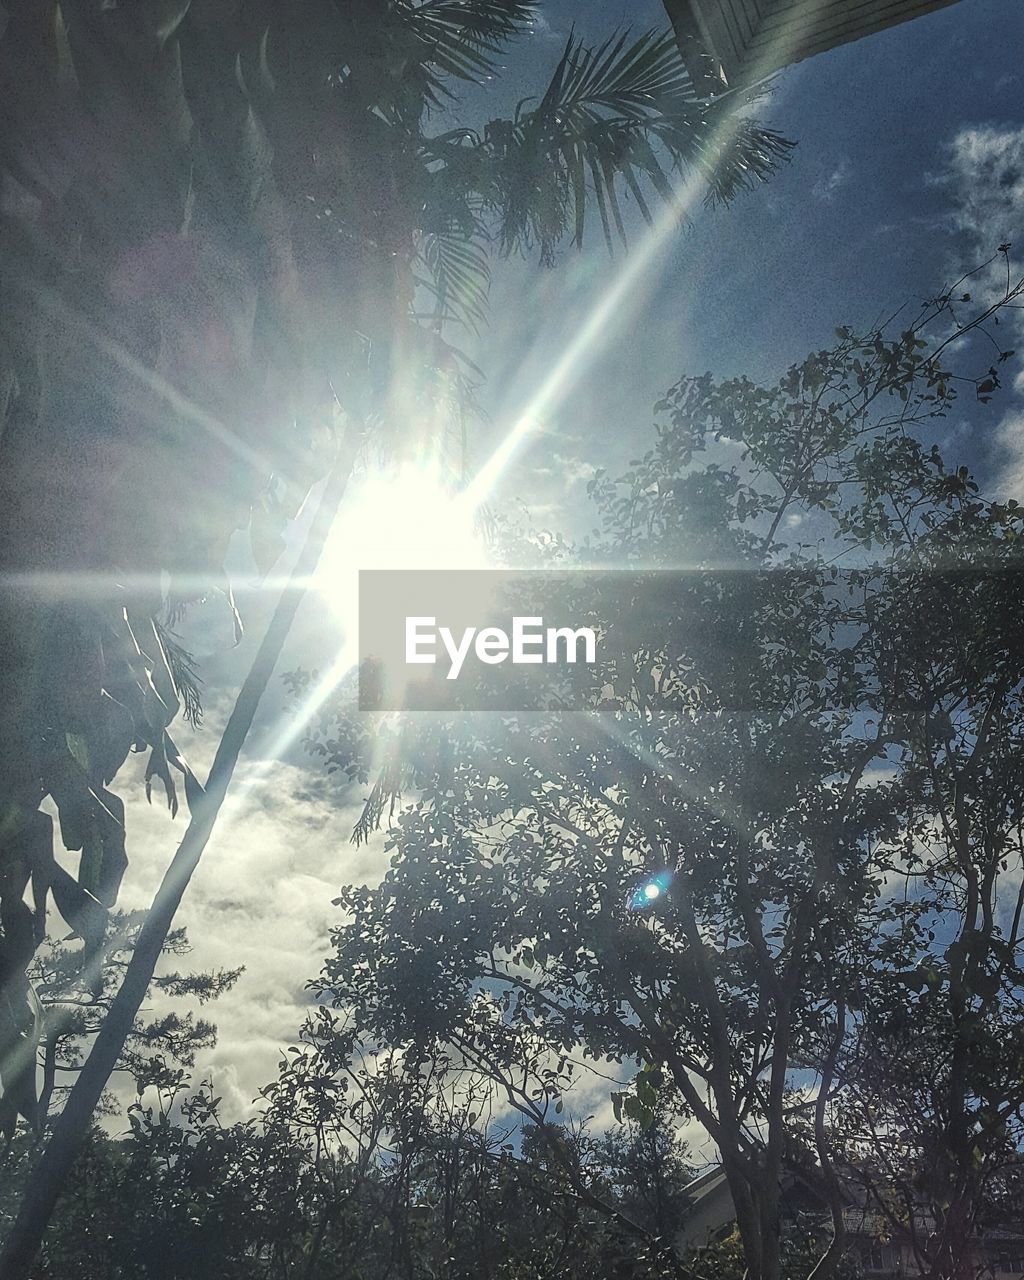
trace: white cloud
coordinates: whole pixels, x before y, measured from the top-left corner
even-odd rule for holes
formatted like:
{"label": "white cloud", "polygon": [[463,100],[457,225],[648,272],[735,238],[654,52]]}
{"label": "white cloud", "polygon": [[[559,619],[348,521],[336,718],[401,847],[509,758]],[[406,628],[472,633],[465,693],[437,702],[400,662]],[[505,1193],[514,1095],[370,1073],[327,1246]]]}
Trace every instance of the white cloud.
{"label": "white cloud", "polygon": [[[960,286],[977,301],[995,301],[1006,289],[1006,265],[998,246],[1013,243],[1024,233],[1024,128],[999,128],[990,124],[961,128],[945,149],[946,164],[941,173],[930,176],[932,184],[945,188],[950,198],[948,224],[960,239],[959,270],[972,270],[989,259],[994,259],[986,271],[973,275]],[[1022,325],[1010,315],[1001,318],[1019,333]]]}
{"label": "white cloud", "polygon": [[541,13],[537,13],[533,17],[531,23],[531,34],[537,39],[547,43],[562,43],[564,39],[563,33],[551,25],[550,20]]}
{"label": "white cloud", "polygon": [[588,482],[597,474],[598,468],[593,464],[573,455],[554,453],[553,458],[557,475],[564,481],[567,487],[571,488],[581,483]]}
{"label": "white cloud", "polygon": [[[946,164],[942,173],[932,176],[932,182],[948,189],[951,203],[950,224],[961,240],[964,268],[971,268],[996,255],[990,267],[963,284],[977,302],[997,300],[1006,288],[1006,265],[997,248],[1004,243],[1024,245],[1024,127],[1003,127],[989,124],[961,128],[946,148]],[[1024,494],[1024,412],[1016,405],[1006,413],[996,431],[993,453],[996,469],[993,489],[1003,498]],[[998,342],[1005,349],[1024,347],[1024,311],[1003,313]],[[1020,394],[1024,389],[1024,375],[1007,364],[1004,381]]]}
{"label": "white cloud", "polygon": [[827,203],[832,202],[840,188],[844,186],[849,179],[851,170],[849,162],[845,157],[840,159],[832,172],[821,177],[812,187],[812,195],[820,201]]}
{"label": "white cloud", "polygon": [[950,187],[953,198],[953,225],[977,245],[991,254],[1000,243],[1013,240],[1020,231],[1024,217],[1024,128],[1001,128],[991,125],[964,127],[954,137],[947,150],[948,161],[946,170],[939,180]]}
{"label": "white cloud", "polygon": [[[226,808],[184,899],[175,924],[187,927],[193,954],[167,962],[165,969],[246,968],[236,987],[202,1013],[218,1025],[218,1045],[197,1061],[196,1081],[211,1073],[228,1119],[247,1114],[259,1089],[275,1077],[281,1050],[294,1043],[310,1002],[305,983],[317,974],[329,946],[329,928],[340,920],[332,902],[343,883],[377,881],[385,869],[382,837],[357,850],[349,841],[359,805],[340,806],[329,782],[318,772],[282,762],[254,761],[240,764]],[[147,907],[188,821],[183,811],[173,821],[162,804],[147,805],[141,783],[127,766],[118,780],[118,791],[125,800],[130,867],[119,905],[127,909]]]}
{"label": "white cloud", "polygon": [[1024,492],[1024,411],[1018,410],[1006,415],[999,424],[996,435],[997,454],[1000,464],[997,480],[994,486],[996,496],[1004,500],[1013,497],[1020,501]]}

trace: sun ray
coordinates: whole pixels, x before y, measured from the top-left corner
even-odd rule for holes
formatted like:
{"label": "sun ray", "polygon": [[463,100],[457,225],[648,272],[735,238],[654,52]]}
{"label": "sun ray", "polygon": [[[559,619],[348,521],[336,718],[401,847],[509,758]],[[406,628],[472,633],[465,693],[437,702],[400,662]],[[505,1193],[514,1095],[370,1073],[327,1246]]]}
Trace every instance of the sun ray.
{"label": "sun ray", "polygon": [[701,189],[701,180],[694,176],[685,183],[676,200],[666,206],[638,245],[626,256],[613,281],[597,301],[589,317],[576,333],[497,447],[464,490],[467,500],[477,507],[486,502],[510,463],[532,436],[538,432],[546,418],[566,400],[583,375],[613,338],[628,322],[638,302],[642,283],[654,284],[653,268],[678,229],[681,219],[689,212]]}
{"label": "sun ray", "polygon": [[[654,285],[653,270],[683,219],[693,207],[704,186],[700,174],[693,173],[624,260],[589,317],[570,341],[491,455],[459,493],[444,489],[439,461],[434,457],[397,472],[379,471],[364,479],[361,501],[353,494],[335,522],[316,585],[333,602],[332,610],[349,626],[332,664],[267,745],[265,759],[274,760],[293,745],[342,680],[359,662],[354,636],[359,568],[486,567],[486,555],[476,553],[482,546],[474,532],[477,518],[511,463],[549,415],[567,399],[589,367],[628,322],[641,296],[641,285]],[[712,143],[722,142],[734,125],[726,119]],[[235,793],[236,806],[242,805],[250,783]],[[333,575],[347,576],[348,586],[341,586]]]}

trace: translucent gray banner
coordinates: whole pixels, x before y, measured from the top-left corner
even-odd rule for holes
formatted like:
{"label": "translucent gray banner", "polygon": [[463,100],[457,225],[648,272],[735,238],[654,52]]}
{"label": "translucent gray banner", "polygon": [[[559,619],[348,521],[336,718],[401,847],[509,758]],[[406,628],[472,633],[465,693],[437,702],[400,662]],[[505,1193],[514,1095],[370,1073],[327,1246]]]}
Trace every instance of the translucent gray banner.
{"label": "translucent gray banner", "polygon": [[927,646],[942,648],[945,623],[992,619],[996,611],[1019,619],[1022,600],[1020,573],[869,567],[861,569],[682,571],[363,571],[359,576],[360,709],[367,711],[420,710],[599,710],[627,696],[651,714],[674,703],[715,711],[761,711],[780,708],[814,688],[838,705],[869,705],[872,680],[889,684],[921,638],[913,619],[930,613]]}

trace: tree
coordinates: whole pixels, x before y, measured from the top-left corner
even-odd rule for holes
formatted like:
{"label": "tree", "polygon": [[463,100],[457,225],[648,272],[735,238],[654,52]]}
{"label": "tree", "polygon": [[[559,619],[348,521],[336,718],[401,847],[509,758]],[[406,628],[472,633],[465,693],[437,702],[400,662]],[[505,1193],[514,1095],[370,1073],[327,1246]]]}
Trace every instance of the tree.
{"label": "tree", "polygon": [[670,1241],[676,1239],[689,1203],[686,1188],[696,1171],[689,1161],[687,1149],[673,1129],[671,1114],[655,1114],[651,1124],[628,1120],[621,1126],[608,1131],[599,1141],[597,1147],[598,1159],[613,1190],[614,1199],[656,1239]]}
{"label": "tree", "polygon": [[[28,974],[41,1005],[41,1029],[38,1054],[41,1079],[39,1106],[43,1117],[60,1110],[70,1085],[58,1082],[78,1073],[83,1057],[103,1021],[138,937],[142,914],[118,912],[112,915],[104,943],[104,962],[98,991],[78,946],[50,939],[37,952]],[[174,1006],[178,1001],[193,1000],[202,1006],[218,998],[235,985],[242,969],[212,972],[171,972],[153,980],[151,993],[169,1004],[157,1015],[135,1021],[115,1070],[128,1074],[140,1096],[150,1087],[166,1087],[180,1083],[188,1069],[194,1067],[196,1053],[216,1044],[216,1027],[190,1010],[182,1014]],[[186,931],[180,927],[167,935],[164,957],[181,959],[191,951]],[[6,1114],[6,1136],[11,1137],[16,1117],[12,1106]],[[111,1099],[103,1109],[117,1111]]]}
{"label": "tree", "polygon": [[[442,1274],[452,1279],[550,1275],[572,1280],[620,1274],[654,1280],[676,1274],[643,1257],[610,1217],[584,1204],[566,1184],[545,1140],[488,1118],[486,1090],[451,1073],[410,1071],[397,1055],[351,1056],[349,1072],[326,1078],[323,1058],[306,1039],[290,1051],[266,1094],[263,1112],[245,1122],[224,1126],[208,1083],[191,1094],[172,1088],[159,1091],[155,1103],[130,1108],[131,1132],[115,1139],[94,1130],[80,1155],[75,1178],[58,1210],[34,1275],[103,1280],[127,1273],[162,1280],[243,1276],[282,1280],[288,1276],[412,1280]],[[657,1167],[666,1197],[676,1200],[687,1171],[679,1146],[662,1133],[596,1135],[582,1122],[572,1130],[572,1148],[589,1184],[624,1207],[648,1202],[649,1151],[670,1156]],[[0,1182],[0,1207],[24,1157],[19,1152]]]}
{"label": "tree", "polygon": [[[258,6],[149,3],[128,13],[69,0],[62,6],[13,5],[0,42],[0,87],[13,119],[0,158],[8,191],[2,249],[13,265],[3,295],[3,569],[17,583],[0,620],[3,649],[3,980],[12,997],[3,1024],[4,1087],[31,1122],[37,1118],[30,1067],[36,1030],[25,971],[34,942],[21,897],[30,878],[36,894],[35,938],[51,885],[60,911],[96,947],[125,866],[123,811],[108,787],[131,747],[150,752],[150,768],[177,807],[171,768],[180,771],[196,825],[134,958],[122,1011],[90,1076],[108,1071],[142,994],[191,867],[201,854],[261,686],[254,680],[206,795],[167,733],[181,703],[196,710],[196,684],[168,629],[169,619],[217,582],[228,536],[248,524],[256,564],[266,570],[280,552],[279,531],[314,479],[334,467],[333,502],[367,432],[399,441],[409,395],[435,397],[461,381],[458,353],[440,336],[445,321],[479,317],[489,243],[505,251],[536,246],[546,258],[564,233],[582,238],[589,178],[606,228],[621,225],[617,191],[628,190],[646,215],[644,183],[667,196],[671,168],[695,165],[721,198],[766,175],[787,144],[745,120],[727,130],[721,107],[697,101],[670,41],[649,35],[587,51],[571,40],[540,103],[486,129],[430,134],[426,115],[457,85],[488,73],[502,44],[526,27],[534,6],[517,0]],[[60,877],[37,805],[46,793],[57,801],[65,845],[83,854],[77,881]],[[96,603],[52,599],[47,589],[89,574],[103,586]],[[291,593],[273,631],[279,648],[298,599]],[[413,311],[421,285],[435,298],[426,324]],[[354,425],[339,446],[336,408]],[[264,682],[276,656],[271,645],[260,659]],[[49,462],[75,456],[74,476]],[[90,1109],[83,1082],[77,1130]]]}
{"label": "tree", "polygon": [[[315,1259],[328,1270],[352,1250],[346,1241],[348,1195],[338,1199],[336,1153],[344,1149],[361,1172],[353,1211],[362,1223],[379,1222],[372,1239],[379,1265],[408,1277],[440,1272],[454,1276],[540,1274],[583,1276],[610,1272],[660,1280],[685,1275],[656,1229],[678,1208],[687,1171],[681,1146],[667,1133],[595,1136],[588,1119],[580,1116],[567,1128],[537,1121],[521,1129],[509,1118],[489,1078],[444,1053],[425,1059],[400,1049],[375,1048],[357,1039],[357,1026],[322,1006],[303,1029],[302,1043],[291,1049],[276,1081],[266,1089],[272,1123],[301,1132],[319,1173],[322,1198],[313,1210]],[[654,1214],[636,1211],[650,1191],[643,1181],[650,1165],[637,1148],[649,1153],[652,1140],[667,1158],[661,1172],[663,1196]]]}
{"label": "tree", "polygon": [[[378,889],[348,888],[339,901],[351,919],[337,929],[322,988],[369,1036],[423,1055],[446,1053],[495,1081],[515,1109],[542,1126],[559,1112],[579,1055],[627,1064],[636,1070],[621,1113],[644,1124],[664,1104],[696,1117],[715,1140],[726,1172],[749,1276],[772,1280],[781,1273],[781,1177],[810,1108],[814,1154],[834,1221],[814,1274],[834,1274],[843,1250],[843,1195],[828,1131],[829,1105],[852,1017],[905,944],[903,907],[886,891],[908,837],[933,800],[920,761],[920,726],[942,708],[912,675],[932,641],[918,604],[933,584],[935,561],[952,552],[958,565],[1015,564],[1022,509],[979,498],[966,470],[947,471],[938,450],[921,438],[955,402],[956,382],[943,357],[954,337],[977,332],[1019,293],[1008,268],[1005,292],[962,320],[947,290],[902,332],[839,330],[832,350],[814,353],[769,388],[741,379],[684,378],[664,399],[654,447],[617,484],[599,476],[592,486],[605,532],[584,563],[755,568],[677,588],[654,628],[620,626],[631,606],[613,580],[585,602],[606,635],[617,634],[616,666],[595,678],[593,715],[410,728],[370,795],[369,816],[378,821],[403,783],[417,792],[389,829],[390,869]],[[721,660],[757,622],[740,675]],[[810,545],[785,537],[787,514],[811,522]],[[821,565],[821,545],[855,558],[853,570]],[[999,379],[996,367],[968,380],[984,402]],[[934,661],[949,663],[956,649],[940,627]],[[694,617],[707,623],[696,644],[679,642]],[[1008,689],[1016,686],[1013,650],[999,669]],[[327,758],[350,764],[353,746],[345,739]],[[995,661],[1006,638],[997,632],[983,659]],[[877,771],[891,767],[899,782],[879,786]]]}
{"label": "tree", "polygon": [[907,816],[890,873],[900,895],[898,927],[879,950],[880,967],[871,975],[856,1017],[856,1032],[837,1064],[838,1100],[836,1121],[847,1132],[846,1147],[869,1201],[909,1243],[921,1274],[938,1280],[974,1274],[976,1234],[1002,1193],[1007,1171],[1019,1162],[1024,1133],[1021,947],[1022,943],[1020,742],[1022,658],[1019,639],[1021,580],[1016,551],[1017,507],[983,502],[965,469],[942,478],[958,495],[956,518],[934,528],[918,511],[912,518],[914,574],[908,576],[887,624],[912,717],[893,787],[904,793]]}

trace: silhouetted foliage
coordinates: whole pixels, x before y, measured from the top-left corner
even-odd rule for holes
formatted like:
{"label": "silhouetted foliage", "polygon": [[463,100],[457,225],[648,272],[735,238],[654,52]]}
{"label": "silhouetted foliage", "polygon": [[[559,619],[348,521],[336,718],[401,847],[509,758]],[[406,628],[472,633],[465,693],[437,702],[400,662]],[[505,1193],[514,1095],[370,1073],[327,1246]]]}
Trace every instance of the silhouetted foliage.
{"label": "silhouetted foliage", "polygon": [[[697,100],[671,38],[618,36],[592,51],[571,38],[540,101],[483,128],[436,129],[434,110],[495,71],[507,42],[527,33],[536,8],[529,0],[315,4],[156,3],[100,7],[71,0],[64,4],[8,6],[0,33],[0,97],[3,101],[0,329],[0,570],[6,578],[0,625],[0,975],[8,995],[0,1015],[0,1075],[11,1104],[37,1125],[34,1082],[26,1071],[38,1031],[25,973],[49,898],[96,955],[127,864],[123,802],[109,789],[130,751],[148,752],[147,795],[155,783],[176,813],[178,773],[191,812],[203,791],[169,734],[178,713],[198,723],[200,685],[194,662],[169,628],[192,602],[222,594],[240,635],[240,620],[222,570],[230,536],[245,527],[260,575],[278,560],[284,526],[337,457],[342,426],[400,451],[423,445],[410,423],[438,423],[437,405],[468,393],[467,363],[442,334],[448,322],[482,319],[489,253],[536,248],[546,260],[569,234],[580,241],[589,202],[621,228],[619,201],[627,191],[649,217],[644,190],[669,199],[674,170],[695,168],[724,199],[768,175],[789,144],[745,118],[730,125],[729,108]],[[64,847],[81,855],[77,876],[54,862],[50,821],[38,808],[47,795],[57,804]],[[36,919],[21,901],[31,879]]]}
{"label": "silhouetted foliage", "polygon": [[[999,894],[1019,865],[1017,744],[1022,679],[1020,541],[1024,507],[981,497],[966,467],[949,469],[927,435],[957,394],[942,353],[1018,293],[1008,288],[973,320],[951,327],[947,293],[902,332],[838,330],[837,345],[798,364],[773,386],[685,377],[660,404],[655,445],[617,482],[600,475],[590,486],[603,523],[599,541],[579,551],[580,563],[768,570],[751,580],[736,572],[679,595],[674,615],[653,635],[611,584],[596,605],[603,633],[627,631],[625,660],[595,675],[592,714],[470,719],[423,727],[410,716],[369,804],[379,821],[388,787],[410,793],[387,827],[391,866],[378,888],[349,887],[322,987],[372,1037],[416,1055],[449,1054],[486,1078],[531,1123],[550,1125],[588,1061],[633,1077],[614,1103],[623,1116],[647,1124],[661,1105],[701,1121],[720,1151],[751,1276],[779,1276],[781,1174],[803,1144],[833,1214],[834,1237],[818,1275],[839,1264],[845,1193],[836,1166],[862,1153],[831,1120],[858,1089],[857,1040],[875,1065],[860,1081],[868,1114],[882,1088],[900,1125],[919,1099],[875,1078],[886,1061],[879,1018],[897,1002],[913,1055],[934,1035],[937,1050],[919,1068],[943,1076],[932,1105],[944,1116],[940,1145],[900,1144],[892,1154],[905,1177],[932,1182],[929,1201],[949,1227],[923,1249],[924,1274],[952,1274],[970,1249],[971,1206],[990,1157],[996,1172],[1014,1147],[1006,1123],[1020,1124],[1018,913]],[[716,643],[673,648],[695,616],[737,629],[747,609],[758,619],[741,701]],[[636,892],[655,877],[660,891],[646,902]],[[906,1008],[907,983],[925,994]]]}

